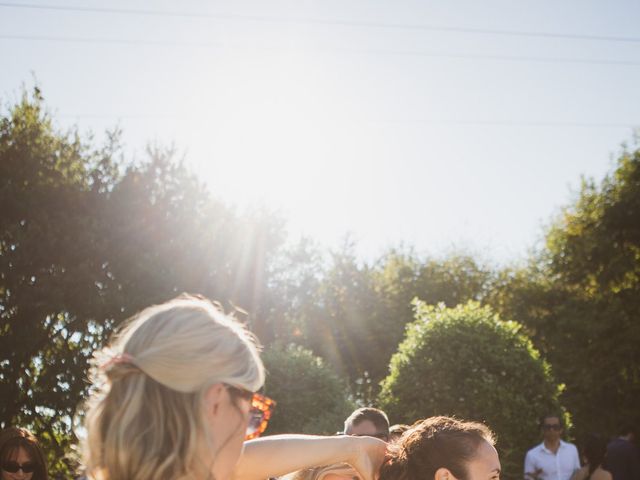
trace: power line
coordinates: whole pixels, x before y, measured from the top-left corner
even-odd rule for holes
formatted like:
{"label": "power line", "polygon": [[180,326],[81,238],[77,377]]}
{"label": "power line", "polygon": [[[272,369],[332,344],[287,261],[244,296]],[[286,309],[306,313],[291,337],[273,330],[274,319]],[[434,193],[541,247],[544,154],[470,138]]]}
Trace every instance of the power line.
{"label": "power line", "polygon": [[[352,123],[394,124],[401,125],[447,125],[464,126],[531,127],[566,127],[589,128],[628,128],[632,129],[640,127],[640,123],[594,122],[550,121],[520,120],[455,120],[439,119],[405,120],[378,120],[366,119],[364,120],[354,120]],[[84,113],[82,114],[66,114],[56,115],[60,118],[68,119],[107,120],[134,120],[167,119],[184,120],[185,116],[172,114],[125,114],[121,115],[109,114],[98,114]]]}
{"label": "power line", "polygon": [[[397,122],[401,123],[432,124],[466,126],[499,126],[522,127],[568,127],[591,128],[636,128],[640,127],[640,122],[635,124],[625,123],[589,122],[553,121],[504,121],[482,120],[418,120],[409,122]],[[389,123],[397,123],[392,121]]]}
{"label": "power line", "polygon": [[278,17],[255,15],[198,12],[168,11],[163,11],[143,9],[126,9],[99,7],[84,7],[57,5],[26,4],[10,2],[0,2],[0,7],[37,10],[62,11],[84,13],[98,13],[187,18],[200,18],[271,23],[310,24],[330,26],[338,26],[368,28],[417,30],[492,35],[581,40],[640,43],[640,37],[577,34],[522,31],[432,25],[408,23],[397,23],[324,19],[317,19],[305,17]]}
{"label": "power line", "polygon": [[223,47],[224,45],[219,42],[200,42],[151,40],[131,39],[124,39],[100,37],[75,37],[59,36],[37,35],[8,35],[0,34],[0,39],[13,40],[40,41],[71,43],[98,44],[132,45],[151,46],[167,46],[190,47]]}
{"label": "power line", "polygon": [[304,49],[258,46],[245,47],[235,46],[219,42],[191,42],[187,41],[124,39],[97,37],[38,36],[34,35],[8,35],[0,34],[0,39],[11,40],[40,41],[88,44],[104,44],[177,47],[200,47],[225,49],[229,48],[271,51],[332,53],[347,54],[398,56],[416,56],[420,57],[487,60],[521,62],[533,62],[548,63],[598,65],[640,66],[640,61],[613,60],[603,59],[585,59],[569,57],[544,57],[454,53],[431,52],[414,50],[353,49],[345,48],[317,47]]}

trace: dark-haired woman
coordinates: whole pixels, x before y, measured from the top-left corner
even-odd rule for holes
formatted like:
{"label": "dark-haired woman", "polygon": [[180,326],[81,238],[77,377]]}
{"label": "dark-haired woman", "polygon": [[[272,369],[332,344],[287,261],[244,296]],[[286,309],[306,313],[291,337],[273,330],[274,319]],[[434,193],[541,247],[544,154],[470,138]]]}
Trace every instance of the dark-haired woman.
{"label": "dark-haired woman", "polygon": [[499,480],[501,468],[497,452],[494,446],[494,435],[485,425],[474,422],[468,422],[441,416],[432,417],[415,424],[395,443],[390,445],[386,460],[381,469],[379,480]]}
{"label": "dark-haired woman", "polygon": [[46,463],[42,449],[36,437],[27,429],[11,427],[3,430],[0,434],[0,464],[1,480],[48,480],[47,468]]}
{"label": "dark-haired woman", "polygon": [[573,475],[572,480],[612,480],[612,474],[602,468],[606,452],[607,443],[605,439],[595,435],[591,435],[585,443],[583,451],[583,461],[586,464]]}
{"label": "dark-haired woman", "polygon": [[[494,446],[494,436],[487,427],[479,423],[463,421],[448,417],[433,417],[417,423],[407,429],[403,435],[392,444],[388,444],[388,450],[380,471],[379,480],[499,480],[500,472],[500,463]],[[360,480],[358,472],[343,464],[307,469],[285,477],[284,480],[329,480]],[[267,437],[263,442],[268,443],[272,437]],[[368,437],[358,437],[363,440]]]}

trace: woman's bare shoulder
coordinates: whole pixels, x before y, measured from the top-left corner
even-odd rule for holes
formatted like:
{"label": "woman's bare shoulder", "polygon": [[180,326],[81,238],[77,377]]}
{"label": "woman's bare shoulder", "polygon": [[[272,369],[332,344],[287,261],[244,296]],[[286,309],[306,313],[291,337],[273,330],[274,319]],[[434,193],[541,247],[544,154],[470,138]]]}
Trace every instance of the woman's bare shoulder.
{"label": "woman's bare shoulder", "polygon": [[595,470],[591,478],[591,480],[612,480],[612,476],[610,472],[600,467],[599,468]]}

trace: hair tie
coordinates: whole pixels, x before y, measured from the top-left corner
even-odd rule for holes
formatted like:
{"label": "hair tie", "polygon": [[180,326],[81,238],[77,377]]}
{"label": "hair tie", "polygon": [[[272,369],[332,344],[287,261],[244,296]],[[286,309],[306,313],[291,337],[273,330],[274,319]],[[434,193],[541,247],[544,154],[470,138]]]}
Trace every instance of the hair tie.
{"label": "hair tie", "polygon": [[108,370],[115,365],[124,364],[129,364],[134,366],[134,358],[130,355],[126,353],[121,353],[123,354],[118,354],[113,356],[108,360],[100,366],[100,369],[104,371]]}

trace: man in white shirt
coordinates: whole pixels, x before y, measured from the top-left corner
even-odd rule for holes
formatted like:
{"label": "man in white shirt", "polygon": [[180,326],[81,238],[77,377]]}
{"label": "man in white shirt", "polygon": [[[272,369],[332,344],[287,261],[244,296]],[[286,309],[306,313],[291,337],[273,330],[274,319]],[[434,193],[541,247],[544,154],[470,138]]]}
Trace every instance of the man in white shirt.
{"label": "man in white shirt", "polygon": [[556,415],[548,415],[541,420],[541,426],[544,442],[528,451],[526,455],[524,468],[525,480],[570,480],[574,472],[580,468],[580,463],[577,449],[575,445],[561,440],[563,425],[560,417]]}

